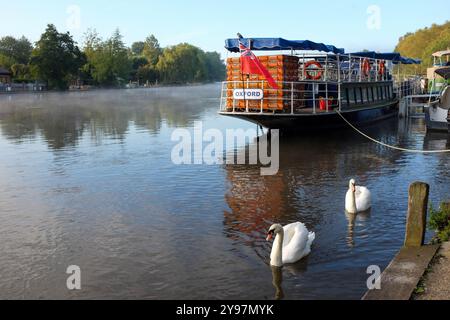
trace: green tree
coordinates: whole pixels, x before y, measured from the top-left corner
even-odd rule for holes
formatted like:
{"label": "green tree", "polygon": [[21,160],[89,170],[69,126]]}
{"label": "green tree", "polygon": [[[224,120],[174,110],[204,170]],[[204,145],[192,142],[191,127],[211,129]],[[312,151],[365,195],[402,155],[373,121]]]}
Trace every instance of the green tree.
{"label": "green tree", "polygon": [[160,46],[159,42],[154,35],[151,35],[147,37],[145,41],[144,46],[142,53],[146,58],[151,66],[156,66],[162,53],[162,50]]}
{"label": "green tree", "polygon": [[225,77],[226,71],[226,67],[224,63],[221,59],[220,54],[216,52],[206,52],[204,55],[205,62],[207,70],[208,77],[207,80],[210,81],[223,81]]}
{"label": "green tree", "polygon": [[50,24],[42,35],[40,39],[36,44],[36,48],[33,50],[31,58],[31,66],[35,74],[38,78],[47,82],[50,88],[55,88],[64,90],[68,88],[70,80],[77,77],[80,67],[84,64],[85,58],[83,54],[77,46],[70,33],[59,33],[54,25]]}
{"label": "green tree", "polygon": [[145,47],[145,43],[141,41],[139,42],[135,42],[132,44],[131,51],[133,55],[139,56],[143,55],[143,52]]}
{"label": "green tree", "polygon": [[103,86],[113,86],[122,84],[128,81],[132,70],[132,63],[128,56],[128,50],[124,44],[119,30],[117,29],[112,36],[112,37],[105,41],[102,41],[95,32],[91,32],[87,35],[84,48],[88,63],[82,69],[91,73],[93,79],[99,84]]}
{"label": "green tree", "polygon": [[0,55],[0,67],[2,67],[11,70],[12,64],[13,66],[16,62],[12,57],[1,54]]}
{"label": "green tree", "polygon": [[166,83],[184,83],[201,82],[207,80],[207,69],[204,54],[200,49],[187,43],[183,43],[176,46],[165,48],[157,64],[157,70],[159,71],[162,81]]}
{"label": "green tree", "polygon": [[28,64],[32,53],[33,47],[31,43],[27,38],[23,37],[19,39],[9,36],[7,36],[0,39],[0,54],[8,57],[14,60],[15,63],[22,64]]}
{"label": "green tree", "polygon": [[29,66],[24,64],[15,64],[11,66],[11,70],[13,74],[13,77],[17,80],[31,80],[32,76],[31,78],[30,70]]}

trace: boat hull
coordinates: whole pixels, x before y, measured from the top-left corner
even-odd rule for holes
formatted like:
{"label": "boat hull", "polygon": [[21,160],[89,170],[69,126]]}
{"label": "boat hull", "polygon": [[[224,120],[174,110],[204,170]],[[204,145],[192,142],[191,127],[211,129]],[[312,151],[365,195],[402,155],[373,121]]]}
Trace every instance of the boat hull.
{"label": "boat hull", "polygon": [[427,129],[428,131],[445,132],[450,132],[450,125],[447,118],[448,118],[448,111],[440,108],[438,107],[426,107],[425,110],[425,117]]}
{"label": "boat hull", "polygon": [[[222,112],[221,114],[227,116],[234,117],[255,123],[269,129],[278,129],[284,132],[294,132],[321,131],[338,129],[348,127],[348,124],[335,112],[332,113],[292,115],[276,114],[262,114],[232,113]],[[342,114],[348,121],[357,126],[367,125],[396,116],[398,113],[398,100],[382,105],[369,108],[363,108],[347,111],[343,111]]]}

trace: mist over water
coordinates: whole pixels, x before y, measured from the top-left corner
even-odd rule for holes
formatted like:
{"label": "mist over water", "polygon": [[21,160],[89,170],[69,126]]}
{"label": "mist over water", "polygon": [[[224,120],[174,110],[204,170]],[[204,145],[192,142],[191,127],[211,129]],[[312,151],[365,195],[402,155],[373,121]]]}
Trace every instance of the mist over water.
{"label": "mist over water", "polygon": [[[318,235],[311,256],[298,264],[284,268],[282,288],[286,299],[360,299],[366,290],[366,269],[370,264],[385,268],[403,243],[409,184],[416,180],[431,183],[431,199],[435,204],[449,196],[450,156],[409,154],[388,150],[370,142],[350,131],[280,138],[280,170],[277,176],[261,177],[259,166],[233,165],[199,166],[176,166],[171,161],[171,151],[176,143],[171,141],[171,133],[178,128],[192,129],[196,121],[203,121],[204,129],[255,128],[255,125],[218,115],[220,85],[206,86],[28,95],[0,95],[0,298],[61,299],[273,299],[276,295],[269,260],[271,245],[265,241],[265,233],[272,223],[303,222]],[[427,134],[422,120],[398,121],[394,119],[363,131],[384,142],[416,149],[449,149],[450,137],[439,134]],[[372,213],[350,217],[344,213],[344,199],[350,177],[370,188],[374,196]],[[82,291],[69,292],[66,287],[66,270],[69,265],[79,265],[82,271]],[[245,152],[247,146],[241,146],[235,152]]]}

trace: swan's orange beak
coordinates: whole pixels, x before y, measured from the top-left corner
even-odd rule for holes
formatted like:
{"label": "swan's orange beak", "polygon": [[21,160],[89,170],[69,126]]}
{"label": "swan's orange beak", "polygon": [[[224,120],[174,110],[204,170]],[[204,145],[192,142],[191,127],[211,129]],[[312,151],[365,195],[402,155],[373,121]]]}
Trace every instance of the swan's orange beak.
{"label": "swan's orange beak", "polygon": [[273,238],[274,233],[273,232],[269,232],[267,236],[266,241],[271,241]]}

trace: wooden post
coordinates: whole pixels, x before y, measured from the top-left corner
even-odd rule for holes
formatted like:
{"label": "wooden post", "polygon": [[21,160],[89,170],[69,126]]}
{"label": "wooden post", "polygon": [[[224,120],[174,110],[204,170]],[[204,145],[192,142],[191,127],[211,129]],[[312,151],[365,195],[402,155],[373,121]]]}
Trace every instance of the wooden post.
{"label": "wooden post", "polygon": [[420,182],[415,182],[410,186],[409,193],[408,214],[406,232],[405,247],[420,247],[424,245],[427,221],[427,216],[429,193],[430,187],[428,184]]}

